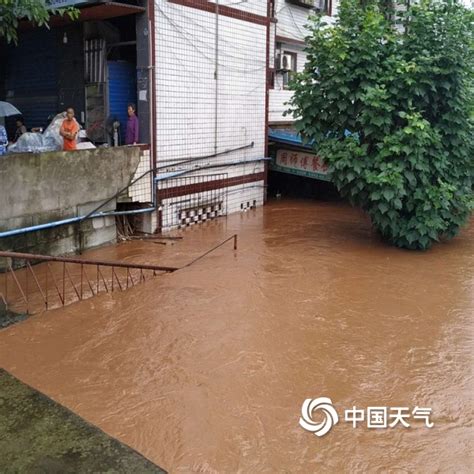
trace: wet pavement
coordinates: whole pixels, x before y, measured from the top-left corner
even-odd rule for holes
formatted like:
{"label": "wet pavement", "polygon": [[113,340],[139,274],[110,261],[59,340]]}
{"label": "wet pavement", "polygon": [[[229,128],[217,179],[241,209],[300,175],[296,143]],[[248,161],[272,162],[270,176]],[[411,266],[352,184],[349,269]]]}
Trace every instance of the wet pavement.
{"label": "wet pavement", "polygon": [[[400,250],[381,243],[363,214],[342,204],[288,200],[273,202],[263,208],[208,223],[185,231],[183,240],[167,246],[143,242],[128,242],[87,254],[94,257],[171,265],[183,265],[235,232],[239,235],[239,250],[234,253],[231,242],[189,268],[153,279],[125,292],[104,295],[38,315],[0,332],[0,366],[133,448],[169,472],[457,472],[472,471],[472,325],[474,261],[472,225],[450,243],[440,244],[424,254]],[[409,428],[368,429],[362,422],[356,429],[343,420],[343,410],[354,407],[432,407],[431,430],[418,420]],[[304,399],[329,396],[339,414],[339,423],[321,439],[298,425]]]}

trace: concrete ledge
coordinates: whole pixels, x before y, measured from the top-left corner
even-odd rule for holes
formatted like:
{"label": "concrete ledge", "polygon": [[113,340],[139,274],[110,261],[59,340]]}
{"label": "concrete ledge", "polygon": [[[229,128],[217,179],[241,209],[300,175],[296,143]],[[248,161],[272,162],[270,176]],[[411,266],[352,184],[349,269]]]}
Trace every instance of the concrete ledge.
{"label": "concrete ledge", "polygon": [[60,473],[65,474],[93,472],[134,473],[155,474],[166,472],[129,447],[109,436],[99,429],[37,391],[19,381],[4,370],[0,369],[0,471],[6,473]]}
{"label": "concrete ledge", "polygon": [[[103,203],[129,184],[138,166],[140,158],[140,147],[116,147],[70,152],[62,152],[15,154],[0,157],[0,231],[4,231],[46,223],[86,214]],[[80,225],[72,225],[25,234],[18,237],[0,239],[0,249],[53,254],[68,253],[105,244],[116,239],[115,222],[114,218],[107,218],[96,224],[85,222]],[[104,211],[116,209],[116,201],[113,200],[100,210]]]}

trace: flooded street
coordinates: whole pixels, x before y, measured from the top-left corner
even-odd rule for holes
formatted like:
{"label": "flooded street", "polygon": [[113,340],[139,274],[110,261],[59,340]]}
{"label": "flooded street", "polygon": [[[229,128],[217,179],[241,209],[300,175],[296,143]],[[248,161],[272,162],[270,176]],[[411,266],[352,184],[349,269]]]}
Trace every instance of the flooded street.
{"label": "flooded street", "polygon": [[[150,242],[128,242],[86,254],[104,259],[181,266],[233,234],[240,236],[237,253],[230,243],[188,268],[150,280],[123,293],[106,294],[69,306],[40,314],[0,332],[0,365],[24,382],[36,388],[171,472],[242,473],[271,472],[472,472],[472,330],[474,259],[472,225],[448,244],[439,244],[425,254],[399,250],[381,242],[362,213],[340,203],[282,200],[246,213],[234,215],[183,231],[184,239],[171,245],[155,245]],[[368,429],[364,424],[354,428],[343,420],[343,410],[354,407],[431,407],[434,427],[428,430],[420,420],[408,428]],[[304,399],[329,396],[339,414],[339,423],[325,436],[318,438],[298,425]]]}

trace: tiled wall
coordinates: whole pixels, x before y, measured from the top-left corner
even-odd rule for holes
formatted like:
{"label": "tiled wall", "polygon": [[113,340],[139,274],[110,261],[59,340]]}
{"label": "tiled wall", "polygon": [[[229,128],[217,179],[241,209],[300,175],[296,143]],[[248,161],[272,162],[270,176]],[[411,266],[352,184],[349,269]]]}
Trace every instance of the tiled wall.
{"label": "tiled wall", "polygon": [[128,188],[128,197],[132,202],[147,203],[153,203],[152,188],[152,182],[153,178],[152,173],[147,173],[152,167],[150,152],[149,148],[143,148],[140,153],[140,161],[137,169],[133,177],[132,181],[136,181],[133,185]]}
{"label": "tiled wall", "polygon": [[[226,173],[229,178],[262,172],[264,168],[263,163],[249,162],[240,165],[229,165],[237,162],[263,158],[265,154],[265,137],[266,43],[268,27],[240,19],[219,15],[217,28],[218,34],[216,62],[216,17],[214,13],[162,0],[157,0],[155,4],[157,135],[157,166],[171,165],[167,171],[194,170],[193,175],[213,173],[212,169],[199,170],[195,168],[217,164],[230,164],[216,169],[218,173]],[[266,1],[250,0],[244,3],[230,2],[231,7],[266,17],[267,11]],[[187,159],[205,156],[248,145],[254,142],[252,147],[185,164],[178,163]],[[259,188],[259,202],[263,201],[264,188]],[[241,188],[242,200],[248,200],[245,196],[246,190]]]}
{"label": "tiled wall", "polygon": [[162,217],[162,227],[167,230],[186,227],[200,224],[231,213],[240,212],[245,212],[255,207],[263,205],[263,200],[264,180],[205,191],[162,199],[160,202],[160,209]]}

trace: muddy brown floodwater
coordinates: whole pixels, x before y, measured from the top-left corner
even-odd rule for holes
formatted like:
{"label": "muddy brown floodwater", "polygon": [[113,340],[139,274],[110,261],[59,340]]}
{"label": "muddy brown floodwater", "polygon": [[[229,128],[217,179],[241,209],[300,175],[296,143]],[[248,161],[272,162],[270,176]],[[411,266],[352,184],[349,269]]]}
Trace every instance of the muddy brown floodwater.
{"label": "muddy brown floodwater", "polygon": [[[472,395],[473,225],[448,244],[440,244],[425,254],[399,250],[380,243],[363,214],[342,204],[286,200],[274,202],[261,209],[211,222],[184,232],[184,240],[166,247],[148,242],[125,243],[92,252],[88,256],[172,265],[187,262],[236,231],[239,235],[239,249],[235,254],[230,243],[189,268],[151,280],[122,293],[107,294],[39,315],[0,332],[0,365],[171,472],[267,473],[280,472],[472,472]],[[431,407],[434,426],[428,430],[420,420],[412,422],[410,428],[369,429],[363,424],[355,428],[343,420],[343,411],[354,406]],[[323,396],[331,398],[340,420],[327,435],[319,438],[298,425],[303,400]]]}

